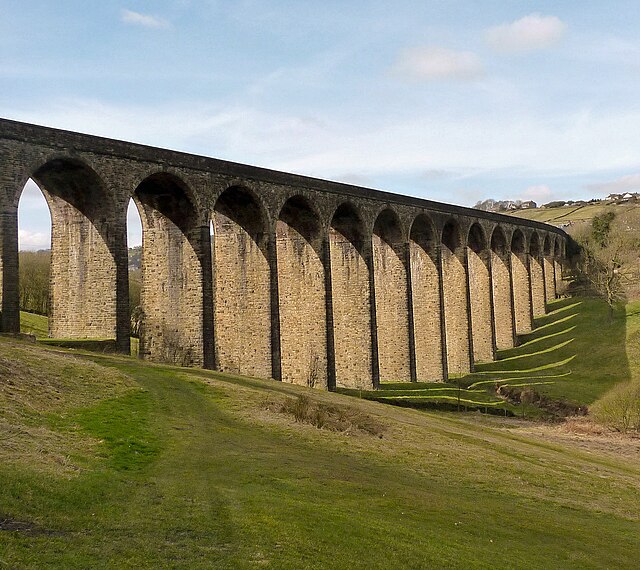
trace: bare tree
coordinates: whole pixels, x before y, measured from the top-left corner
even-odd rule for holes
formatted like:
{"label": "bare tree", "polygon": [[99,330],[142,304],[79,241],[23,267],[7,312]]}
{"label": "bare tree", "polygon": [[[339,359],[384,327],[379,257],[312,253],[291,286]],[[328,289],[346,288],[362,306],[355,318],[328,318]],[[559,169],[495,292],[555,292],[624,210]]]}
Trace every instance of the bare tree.
{"label": "bare tree", "polygon": [[626,289],[629,279],[629,269],[637,260],[637,248],[638,242],[637,233],[628,220],[623,217],[617,218],[610,212],[594,218],[590,226],[584,227],[573,236],[581,247],[581,253],[576,264],[576,268],[579,280],[588,286],[591,292],[605,300],[609,308],[609,317],[612,319],[615,305],[626,300]]}

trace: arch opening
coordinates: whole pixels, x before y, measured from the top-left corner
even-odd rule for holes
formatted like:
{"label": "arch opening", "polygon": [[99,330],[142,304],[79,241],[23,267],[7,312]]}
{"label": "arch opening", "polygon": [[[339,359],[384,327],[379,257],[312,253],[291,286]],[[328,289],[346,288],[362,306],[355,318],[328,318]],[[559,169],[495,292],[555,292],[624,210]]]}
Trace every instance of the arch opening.
{"label": "arch opening", "polygon": [[480,224],[474,223],[469,230],[467,242],[467,257],[469,276],[469,289],[471,324],[473,344],[473,355],[474,361],[492,361],[496,353],[493,340],[491,285],[490,270],[490,257],[484,232]]}
{"label": "arch opening", "polygon": [[385,209],[378,216],[373,226],[372,244],[378,355],[380,381],[411,381],[408,287],[406,265],[406,249],[398,216],[390,209]]}
{"label": "arch opening", "polygon": [[464,247],[459,224],[451,218],[443,227],[441,240],[442,246],[442,269],[445,331],[448,372],[456,374],[470,372],[472,365],[470,350],[470,342],[469,327],[470,323],[467,273]]}
{"label": "arch opening", "polygon": [[42,191],[31,177],[25,185],[19,197],[18,208],[18,260],[19,264],[18,287],[21,332],[38,336],[49,336],[51,245],[51,212]]}
{"label": "arch opening", "polygon": [[216,201],[211,217],[213,224],[213,248],[214,329],[216,368],[223,371],[265,378],[272,377],[271,308],[271,284],[268,243],[267,220],[257,200],[247,188],[234,186],[225,190]]}
{"label": "arch opening", "polygon": [[496,226],[491,236],[491,272],[495,345],[497,349],[513,348],[515,341],[513,306],[511,282],[511,264],[510,253],[507,240],[503,230],[500,226]]}
{"label": "arch opening", "polygon": [[322,256],[322,238],[320,224],[317,216],[307,201],[302,196],[294,196],[285,203],[276,222],[276,250],[278,269],[278,281],[282,380],[311,387],[327,388],[327,347],[325,277]]}
{"label": "arch opening", "polygon": [[[39,188],[48,207],[50,218],[50,254],[47,313],[48,317],[48,336],[73,339],[99,339],[115,343],[118,350],[128,350],[129,338],[125,311],[119,309],[118,298],[122,293],[122,284],[126,285],[126,245],[124,241],[124,226],[120,221],[106,187],[98,175],[87,164],[75,159],[56,158],[48,161],[35,169],[26,185],[28,201]],[[23,281],[19,286],[22,302],[31,284],[25,274],[26,264],[23,269]],[[21,211],[22,191],[16,198],[16,204]],[[45,290],[40,277],[40,289]],[[29,237],[23,230],[22,237]],[[41,270],[45,270],[45,264],[41,264]],[[26,262],[25,254],[20,256]],[[41,205],[41,217],[44,209]]]}
{"label": "arch opening", "polygon": [[168,362],[185,366],[205,366],[204,342],[203,285],[203,257],[208,251],[208,245],[204,242],[198,222],[198,215],[187,185],[175,175],[163,172],[151,175],[143,180],[135,190],[133,198],[142,222],[141,286],[139,325],[139,352],[141,357],[157,361]]}
{"label": "arch opening", "polygon": [[374,386],[372,355],[370,281],[368,255],[365,246],[363,225],[360,217],[352,204],[344,203],[336,209],[329,227],[329,242],[331,282],[333,331],[334,335],[335,372],[336,386],[370,389]]}
{"label": "arch opening", "polygon": [[420,214],[413,222],[410,233],[409,246],[409,261],[411,276],[414,345],[415,349],[415,372],[417,381],[440,381],[444,379],[443,355],[442,314],[440,296],[441,287],[436,235],[431,221],[425,214]]}

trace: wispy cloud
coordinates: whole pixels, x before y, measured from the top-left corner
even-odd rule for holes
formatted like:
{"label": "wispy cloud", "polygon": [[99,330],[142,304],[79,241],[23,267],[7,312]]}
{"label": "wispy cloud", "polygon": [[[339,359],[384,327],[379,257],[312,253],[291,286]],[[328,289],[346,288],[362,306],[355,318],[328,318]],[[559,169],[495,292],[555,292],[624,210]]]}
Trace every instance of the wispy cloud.
{"label": "wispy cloud", "polygon": [[630,174],[632,175],[627,175],[614,180],[598,183],[591,184],[587,186],[588,189],[594,192],[605,194],[616,193],[622,193],[630,191],[640,191],[640,174]]}
{"label": "wispy cloud", "polygon": [[18,244],[19,250],[31,250],[46,249],[50,247],[50,234],[44,232],[24,230],[20,229],[18,233]]}
{"label": "wispy cloud", "polygon": [[549,186],[544,184],[536,185],[530,186],[523,191],[520,198],[524,200],[531,200],[535,201],[539,203],[543,203],[549,200],[552,196],[552,192]]}
{"label": "wispy cloud", "polygon": [[127,24],[141,26],[141,27],[158,29],[163,28],[167,28],[171,25],[167,21],[152,15],[144,14],[126,9],[121,10],[121,21]]}
{"label": "wispy cloud", "polygon": [[525,52],[549,48],[560,40],[564,34],[566,29],[565,23],[555,16],[544,16],[534,13],[512,22],[490,28],[485,33],[485,38],[490,47],[497,51],[507,53]]}
{"label": "wispy cloud", "polygon": [[457,51],[441,47],[415,47],[408,49],[401,53],[395,65],[393,71],[398,75],[410,79],[433,81],[434,80],[472,80],[483,76],[484,70],[481,60],[476,54],[466,51]]}

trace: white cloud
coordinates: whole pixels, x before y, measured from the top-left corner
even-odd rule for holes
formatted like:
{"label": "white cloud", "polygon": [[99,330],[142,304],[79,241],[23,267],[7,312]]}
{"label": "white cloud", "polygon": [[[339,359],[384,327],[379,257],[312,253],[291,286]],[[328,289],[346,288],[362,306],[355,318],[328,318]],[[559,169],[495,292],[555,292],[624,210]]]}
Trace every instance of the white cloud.
{"label": "white cloud", "polygon": [[548,201],[552,194],[551,189],[546,185],[534,185],[529,187],[522,193],[521,198],[523,200],[532,200],[541,203]]}
{"label": "white cloud", "polygon": [[485,33],[485,38],[490,47],[497,51],[506,53],[513,52],[524,52],[545,49],[560,41],[567,27],[560,19],[554,16],[544,16],[534,13],[513,22],[489,28]]}
{"label": "white cloud", "polygon": [[140,13],[126,9],[121,10],[121,21],[127,24],[140,26],[148,28],[168,28],[169,24],[168,22],[155,16]]}
{"label": "white cloud", "polygon": [[239,106],[229,108],[204,104],[184,104],[117,106],[82,100],[53,101],[49,107],[7,111],[8,118],[137,142],[323,178],[346,179],[348,174],[363,174],[373,181],[382,176],[446,172],[461,173],[470,179],[489,172],[506,172],[515,177],[583,176],[589,173],[597,181],[597,172],[640,172],[640,159],[634,149],[640,148],[640,111],[602,111],[596,114],[578,111],[573,114],[543,116],[523,112],[511,113],[506,122],[503,114],[475,116],[471,112],[453,119],[434,110],[425,110],[403,120],[383,120],[359,124],[327,116],[317,118],[265,112],[258,108]]}
{"label": "white cloud", "polygon": [[591,184],[586,187],[591,191],[608,195],[612,193],[622,193],[632,191],[640,191],[640,174],[633,174],[624,176],[615,180],[599,183]]}
{"label": "white cloud", "polygon": [[394,71],[397,75],[411,79],[426,80],[472,80],[481,77],[484,72],[482,62],[475,53],[464,51],[456,51],[440,47],[415,47],[408,49],[401,53],[394,67]]}
{"label": "white cloud", "polygon": [[43,232],[37,232],[26,230],[19,230],[18,235],[19,250],[33,250],[46,249],[50,248],[50,234]]}

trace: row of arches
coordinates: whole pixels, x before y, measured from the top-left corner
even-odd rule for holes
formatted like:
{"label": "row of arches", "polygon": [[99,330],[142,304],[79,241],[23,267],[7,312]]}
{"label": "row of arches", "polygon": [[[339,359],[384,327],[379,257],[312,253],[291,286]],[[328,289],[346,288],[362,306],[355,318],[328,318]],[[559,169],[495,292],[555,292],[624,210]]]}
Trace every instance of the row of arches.
{"label": "row of arches", "polygon": [[[214,368],[218,370],[321,387],[346,386],[368,388],[382,381],[435,381],[471,370],[475,361],[493,359],[496,349],[513,346],[516,334],[530,330],[533,316],[544,313],[546,301],[554,297],[556,275],[560,270],[561,242],[549,235],[525,235],[519,228],[509,235],[497,224],[489,235],[479,222],[466,229],[453,217],[438,229],[427,212],[416,215],[406,237],[399,216],[391,207],[381,209],[369,231],[356,205],[348,201],[337,206],[326,223],[304,195],[289,196],[271,225],[259,197],[247,186],[232,185],[219,195],[210,209],[204,208],[179,176],[161,171],[146,176],[123,200],[116,200],[93,170],[80,162],[55,159],[30,174],[44,193],[52,216],[51,336],[115,339],[121,350],[127,350],[129,339],[126,232],[126,208],[129,196],[136,203],[143,229],[140,353],[143,358]],[[3,317],[6,312],[11,296],[3,295]]]}

